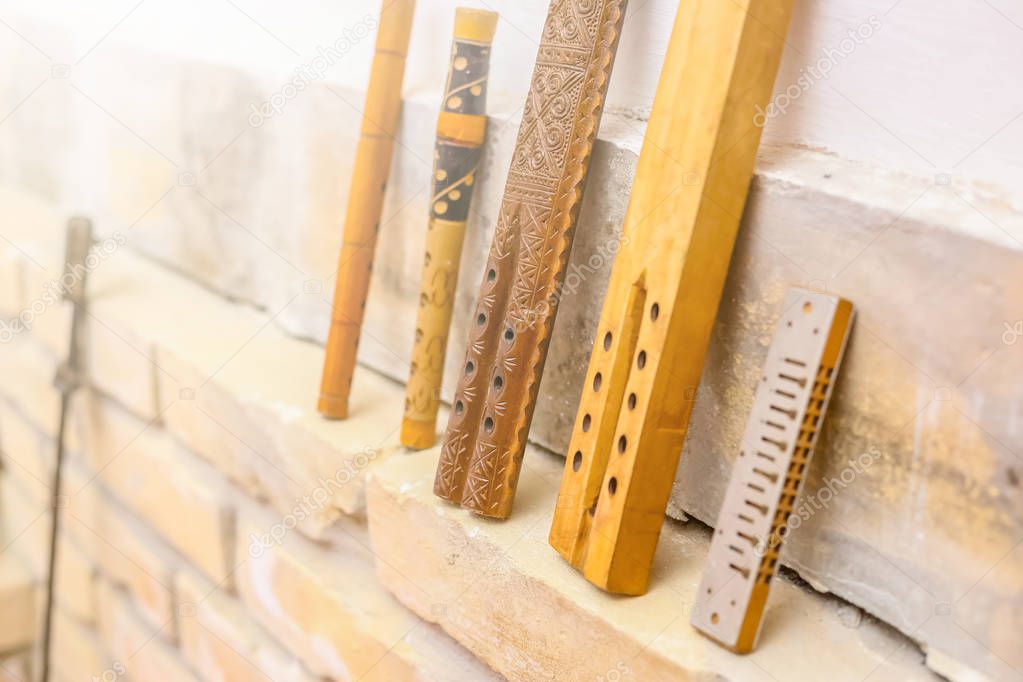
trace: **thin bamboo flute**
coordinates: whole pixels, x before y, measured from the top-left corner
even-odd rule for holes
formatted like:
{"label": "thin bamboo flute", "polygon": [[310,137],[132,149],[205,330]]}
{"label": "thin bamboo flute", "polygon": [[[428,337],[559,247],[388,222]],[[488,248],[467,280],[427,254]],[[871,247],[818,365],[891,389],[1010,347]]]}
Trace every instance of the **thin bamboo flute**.
{"label": "thin bamboo flute", "polygon": [[328,418],[345,419],[348,413],[348,403],[383,203],[400,113],[402,84],[415,4],[415,0],[384,0],[366,99],[348,203],[334,297],[318,406],[319,412]]}
{"label": "thin bamboo flute", "polygon": [[494,12],[459,8],[456,13],[450,68],[437,129],[433,178],[434,184],[413,350],[400,438],[403,445],[417,449],[429,448],[435,443],[441,384],[462,249],[473,191],[486,130],[486,103],[490,50],[498,18]]}
{"label": "thin bamboo flute", "polygon": [[471,325],[466,354],[435,481],[435,494],[482,515],[503,519],[510,514],[564,274],[571,247],[580,201],[624,16],[625,0],[554,0],[549,9],[491,249]]}

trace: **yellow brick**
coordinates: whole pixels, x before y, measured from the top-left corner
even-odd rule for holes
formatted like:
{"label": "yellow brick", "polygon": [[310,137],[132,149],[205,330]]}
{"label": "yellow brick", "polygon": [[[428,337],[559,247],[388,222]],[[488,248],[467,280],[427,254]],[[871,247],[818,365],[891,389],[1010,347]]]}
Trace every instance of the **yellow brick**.
{"label": "yellow brick", "polygon": [[311,682],[312,678],[295,658],[287,653],[259,627],[254,625],[240,603],[194,572],[182,570],[177,577],[176,588],[182,649],[186,657],[203,678],[225,682],[244,682],[267,677],[277,682]]}
{"label": "yellow brick", "polygon": [[39,592],[37,583],[28,567],[14,556],[6,553],[0,555],[0,654],[11,653],[28,646],[35,640],[36,635],[37,611]]}
{"label": "yellow brick", "polygon": [[62,531],[57,558],[57,605],[82,622],[91,623],[95,621],[96,615],[95,587],[96,569],[92,562],[75,541],[69,539],[67,528]]}
{"label": "yellow brick", "polygon": [[0,521],[2,546],[7,548],[4,553],[10,553],[26,563],[34,575],[41,579],[46,574],[50,518],[46,508],[46,501],[35,497],[24,489],[17,480],[8,472],[1,472],[0,477]]}
{"label": "yellow brick", "polygon": [[53,382],[58,364],[55,356],[40,345],[31,334],[21,334],[9,343],[0,346],[0,376],[4,377],[0,392],[28,419],[50,437],[56,433],[60,409],[60,394],[54,387]]}
{"label": "yellow brick", "polygon": [[433,625],[421,621],[380,588],[373,571],[371,554],[359,538],[364,532],[348,519],[343,525],[347,534],[337,539],[340,544],[333,552],[312,543],[293,530],[287,533],[280,517],[246,504],[239,520],[237,589],[248,611],[306,664],[313,674],[334,678],[385,682],[404,680],[491,680],[497,677]]}
{"label": "yellow brick", "polygon": [[53,439],[49,437],[44,437],[36,425],[29,421],[21,411],[15,408],[10,400],[0,398],[0,451],[5,469],[27,486],[48,488],[50,484],[50,462],[54,456]]}
{"label": "yellow brick", "polygon": [[[0,319],[17,316],[21,311],[24,305],[24,257],[10,245],[3,242],[0,246]],[[2,323],[0,323],[0,341],[4,340],[4,335]]]}
{"label": "yellow brick", "polygon": [[0,660],[0,682],[26,682],[32,679],[30,672],[31,668],[30,653],[25,651],[24,653],[9,656]]}
{"label": "yellow brick", "polygon": [[233,517],[233,510],[227,501],[230,493],[218,473],[176,443],[159,427],[141,420],[111,401],[93,395],[82,401],[81,412],[75,415],[82,420],[81,429],[87,461],[100,473],[98,479],[123,503],[212,579],[230,585]]}
{"label": "yellow brick", "polygon": [[64,529],[78,541],[106,579],[124,587],[132,596],[140,613],[152,624],[158,627],[170,623],[160,634],[172,640],[175,634],[172,588],[174,560],[155,534],[135,519],[111,498],[96,481],[81,488],[76,497],[78,502],[91,510],[90,518],[84,518],[76,514],[71,514]]}
{"label": "yellow brick", "polygon": [[51,661],[51,669],[67,680],[81,679],[111,679],[109,674],[104,678],[103,673],[110,670],[116,674],[119,668],[123,673],[124,667],[112,660],[94,628],[79,622],[59,608],[54,615]]}
{"label": "yellow brick", "polygon": [[126,594],[102,580],[99,584],[100,604],[100,633],[114,660],[123,663],[127,678],[135,680],[172,680],[176,682],[193,682],[197,679],[178,651],[169,645],[160,635],[160,628],[148,624],[134,611]]}

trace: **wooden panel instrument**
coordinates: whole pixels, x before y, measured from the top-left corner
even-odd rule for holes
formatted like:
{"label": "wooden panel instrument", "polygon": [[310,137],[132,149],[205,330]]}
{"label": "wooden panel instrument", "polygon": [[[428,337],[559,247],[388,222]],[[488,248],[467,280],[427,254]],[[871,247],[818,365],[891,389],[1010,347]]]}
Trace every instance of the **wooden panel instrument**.
{"label": "wooden panel instrument", "polygon": [[415,4],[415,0],[383,0],[374,58],[367,92],[348,203],[332,310],[332,320],[327,342],[318,409],[326,417],[340,419],[347,417],[348,403],[382,209],[400,113],[402,84]]}
{"label": "wooden panel instrument", "polygon": [[571,245],[583,187],[617,46],[626,4],[625,0],[552,0],[546,20],[500,212],[470,330],[465,361],[456,393],[435,481],[435,494],[485,516],[504,518],[510,513],[535,402]]}
{"label": "wooden panel instrument", "polygon": [[752,651],[758,637],[772,577],[776,574],[779,553],[822,426],[854,316],[853,304],[841,298],[795,289],[789,291],[768,354],[716,527],[703,579],[697,594],[692,624],[720,643],[740,653]]}
{"label": "wooden panel instrument", "polygon": [[460,8],[456,12],[450,68],[441,111],[438,119],[429,225],[414,343],[400,438],[403,445],[417,449],[432,447],[436,439],[436,420],[439,407],[444,363],[465,230],[486,128],[486,99],[491,45],[499,16],[493,12]]}
{"label": "wooden panel instrument", "polygon": [[637,168],[632,195],[623,230],[623,248],[616,257],[575,422],[549,542],[592,583],[613,593],[640,594],[646,591],[651,564],[692,409],[692,394],[696,392],[750,182],[761,131],[754,123],[758,105],[765,106],[771,94],[791,12],[792,0],[694,0],[680,4]]}

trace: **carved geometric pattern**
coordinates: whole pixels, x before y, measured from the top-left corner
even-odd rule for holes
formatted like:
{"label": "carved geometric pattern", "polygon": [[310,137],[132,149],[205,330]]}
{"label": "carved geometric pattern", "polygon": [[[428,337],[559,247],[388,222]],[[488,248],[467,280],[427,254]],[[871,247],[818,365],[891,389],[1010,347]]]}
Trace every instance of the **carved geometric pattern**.
{"label": "carved geometric pattern", "polygon": [[501,209],[469,333],[466,354],[438,470],[434,491],[441,497],[488,516],[506,517],[510,510],[557,305],[558,295],[570,251],[581,193],[617,47],[626,0],[553,0],[550,6],[513,156]]}

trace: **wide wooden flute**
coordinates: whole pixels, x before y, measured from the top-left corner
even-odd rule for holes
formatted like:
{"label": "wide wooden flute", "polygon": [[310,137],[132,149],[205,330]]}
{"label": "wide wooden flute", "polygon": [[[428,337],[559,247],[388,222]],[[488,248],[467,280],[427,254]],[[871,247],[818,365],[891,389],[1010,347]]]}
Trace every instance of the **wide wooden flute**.
{"label": "wide wooden flute", "polygon": [[367,92],[348,203],[332,310],[331,324],[326,347],[318,409],[325,417],[341,419],[347,417],[348,403],[383,203],[400,113],[402,84],[415,4],[415,0],[383,0],[374,58]]}
{"label": "wide wooden flute", "polygon": [[626,0],[554,0],[549,8],[491,248],[471,324],[466,354],[435,479],[435,494],[485,516],[504,518],[510,513],[565,270],[570,251],[584,183],[610,77],[626,5]]}
{"label": "wide wooden flute", "polygon": [[755,124],[757,106],[765,107],[772,91],[792,7],[792,0],[694,0],[680,4],[639,161],[623,232],[623,248],[617,255],[602,312],[571,440],[549,542],[592,583],[613,593],[640,594],[646,591],[649,572],[678,463],[752,175],[761,129]]}
{"label": "wide wooden flute", "polygon": [[400,438],[403,445],[417,449],[432,447],[436,440],[436,426],[444,364],[464,236],[486,129],[486,103],[490,50],[499,15],[488,11],[459,8],[456,12],[450,67],[441,112],[438,118],[429,224],[413,350]]}

